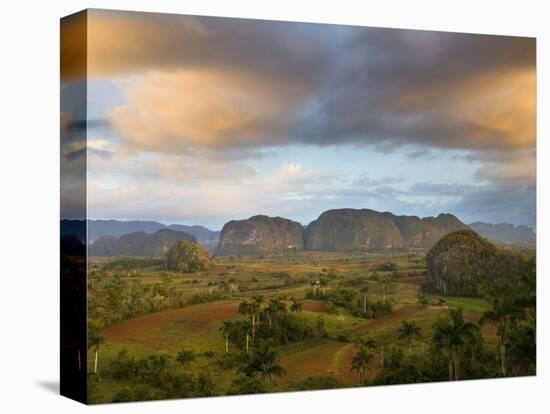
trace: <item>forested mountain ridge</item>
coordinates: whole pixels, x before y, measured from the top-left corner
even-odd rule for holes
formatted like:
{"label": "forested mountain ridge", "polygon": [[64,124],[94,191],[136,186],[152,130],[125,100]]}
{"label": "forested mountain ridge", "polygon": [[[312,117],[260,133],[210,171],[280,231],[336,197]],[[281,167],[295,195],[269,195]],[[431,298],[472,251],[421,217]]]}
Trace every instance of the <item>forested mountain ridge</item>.
{"label": "forested mountain ridge", "polygon": [[[176,231],[182,231],[192,235],[196,238],[198,243],[202,244],[206,249],[211,251],[215,249],[218,243],[220,232],[210,230],[204,226],[196,225],[191,226],[178,224],[165,225],[159,222],[148,220],[133,220],[129,221],[113,220],[88,220],[88,243],[92,244],[99,239],[103,237],[110,237],[116,239],[127,234],[138,232],[143,232],[149,234],[154,233],[161,229],[167,228]],[[61,235],[73,235],[84,243],[86,230],[82,220],[71,220],[65,219],[61,221]]]}
{"label": "forested mountain ridge", "polygon": [[536,235],[532,228],[523,225],[515,226],[507,223],[493,224],[481,222],[476,222],[468,225],[480,235],[495,241],[511,244],[519,244],[532,243],[536,242]]}
{"label": "forested mountain ridge", "polygon": [[339,209],[326,211],[306,227],[296,222],[278,217],[255,216],[245,220],[230,221],[223,227],[217,252],[221,255],[232,254],[270,253],[300,250],[347,251],[383,250],[415,247],[428,249],[447,233],[469,228],[454,216],[449,214],[441,214],[436,217],[421,218],[414,216],[397,216],[391,213],[364,209]]}
{"label": "forested mountain ridge", "polygon": [[197,242],[194,236],[184,232],[180,232],[164,228],[150,234],[143,232],[135,232],[124,235],[117,239],[111,236],[106,236],[102,237],[89,246],[89,256],[95,256],[107,257],[118,256],[159,256],[165,253],[167,249],[180,240],[185,240]]}
{"label": "forested mountain ridge", "polygon": [[361,250],[374,249],[379,250],[416,247],[423,248],[429,248],[443,236],[450,232],[464,229],[468,227],[452,214],[441,214],[436,217],[397,216],[389,212],[379,212],[368,209],[339,209],[327,211],[321,214],[319,218],[308,225],[306,231],[306,248],[310,250]]}
{"label": "forested mountain ridge", "polygon": [[290,250],[297,251],[304,250],[304,228],[300,223],[287,219],[279,217],[270,217],[263,215],[259,215],[243,220],[234,220],[225,224],[222,230],[217,253],[221,255],[242,254],[255,254],[283,252]]}

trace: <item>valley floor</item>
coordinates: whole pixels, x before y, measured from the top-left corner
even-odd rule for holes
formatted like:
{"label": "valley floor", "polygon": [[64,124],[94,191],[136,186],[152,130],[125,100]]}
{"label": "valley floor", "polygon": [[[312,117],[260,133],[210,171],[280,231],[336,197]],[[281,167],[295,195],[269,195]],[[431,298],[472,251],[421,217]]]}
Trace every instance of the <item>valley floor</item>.
{"label": "valley floor", "polygon": [[[422,252],[347,255],[343,253],[322,253],[308,252],[289,256],[262,258],[217,258],[210,271],[195,273],[176,273],[150,268],[100,270],[105,261],[99,260],[96,264],[99,270],[90,278],[91,316],[105,319],[105,307],[117,302],[117,309],[108,310],[113,323],[106,322],[103,332],[104,342],[98,349],[97,386],[91,398],[93,402],[110,402],[122,390],[135,384],[135,379],[114,379],[113,368],[122,353],[141,360],[152,355],[164,354],[176,360],[178,352],[184,349],[194,352],[195,359],[185,366],[172,363],[169,368],[175,373],[209,374],[215,394],[227,394],[238,374],[238,366],[224,366],[219,362],[225,353],[225,339],[221,329],[223,321],[243,320],[244,316],[239,313],[239,303],[260,294],[265,302],[278,297],[289,309],[293,300],[301,302],[300,319],[315,324],[322,320],[324,333],[286,344],[279,344],[274,347],[280,358],[280,364],[287,372],[273,381],[272,391],[290,390],[311,377],[324,376],[334,377],[339,386],[350,387],[359,385],[358,371],[352,369],[352,360],[359,347],[358,341],[367,338],[374,340],[380,345],[374,351],[374,362],[364,375],[367,381],[374,379],[380,370],[384,345],[399,344],[406,348],[406,342],[398,339],[402,320],[415,320],[420,328],[420,335],[412,345],[412,353],[425,353],[429,344],[432,326],[439,316],[448,312],[447,306],[436,306],[419,303],[419,289],[424,280],[424,258]],[[343,306],[327,305],[326,295],[336,289],[357,290],[359,286],[368,286],[368,301],[391,301],[392,312],[383,316],[366,318],[355,315]],[[474,298],[445,298],[448,306],[461,306],[464,310],[466,319],[476,323],[488,306],[483,300]],[[483,335],[489,347],[497,344],[495,327],[489,324],[483,327]],[[229,342],[228,353],[242,354],[244,350]],[[389,261],[397,266],[393,271],[376,270]],[[132,309],[135,317],[120,304],[137,302],[139,296],[140,301]],[[94,368],[94,353],[92,348],[89,358],[90,370]],[[384,275],[391,275],[391,283],[384,285]],[[113,296],[113,285],[118,296]]]}

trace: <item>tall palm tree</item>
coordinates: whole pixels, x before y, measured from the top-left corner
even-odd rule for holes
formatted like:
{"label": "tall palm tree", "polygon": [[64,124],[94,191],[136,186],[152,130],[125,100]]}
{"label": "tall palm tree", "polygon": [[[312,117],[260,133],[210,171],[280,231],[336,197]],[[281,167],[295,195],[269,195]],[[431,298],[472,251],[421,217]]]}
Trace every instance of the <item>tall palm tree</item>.
{"label": "tall palm tree", "polygon": [[412,343],[415,338],[420,338],[421,334],[421,328],[417,324],[416,320],[402,320],[401,326],[399,329],[399,339],[401,340],[405,339],[408,341],[409,355],[412,351]]}
{"label": "tall palm tree", "polygon": [[264,299],[262,295],[258,294],[254,294],[252,298],[256,307],[254,307],[256,319],[257,317],[256,323],[259,324],[260,320],[260,316],[261,306],[264,302]]}
{"label": "tall palm tree", "polygon": [[166,374],[167,370],[169,364],[170,356],[165,354],[161,354],[157,355],[151,355],[149,358],[153,372],[156,374],[158,382],[162,383]]}
{"label": "tall palm tree", "polygon": [[105,338],[102,332],[103,326],[101,322],[95,319],[91,319],[88,323],[88,349],[92,349],[94,352],[94,373],[97,374],[98,370],[98,355],[100,347],[105,343]]}
{"label": "tall palm tree", "polygon": [[222,320],[222,324],[219,329],[224,335],[225,337],[225,352],[229,354],[229,339],[232,332],[234,328],[234,325],[232,321],[228,320],[224,320],[223,322]]}
{"label": "tall palm tree", "polygon": [[363,302],[363,314],[366,314],[367,312],[367,295],[369,291],[369,288],[367,284],[360,289],[360,293],[362,294]]}
{"label": "tall palm tree", "polygon": [[450,309],[449,316],[440,317],[433,325],[433,336],[432,341],[437,350],[438,349],[446,351],[448,358],[449,376],[449,380],[458,380],[460,373],[460,357],[459,353],[467,344],[471,338],[479,334],[479,327],[472,323],[464,321],[463,312],[461,308],[457,309]]}
{"label": "tall palm tree", "polygon": [[259,313],[259,306],[256,302],[252,302],[242,301],[239,305],[238,312],[241,314],[251,317],[252,329],[251,331],[253,340],[255,337],[255,316],[258,311]]}
{"label": "tall palm tree", "polygon": [[324,296],[326,295],[326,291],[328,284],[329,286],[329,281],[327,279],[323,278],[321,280],[320,278],[319,284],[322,289],[323,293],[323,297]]}
{"label": "tall palm tree", "polygon": [[388,287],[392,284],[393,280],[391,276],[392,275],[382,275],[380,280],[382,284],[383,294],[383,300],[384,304],[386,302],[386,298]]}
{"label": "tall palm tree", "polygon": [[525,319],[520,323],[515,324],[509,335],[509,346],[507,352],[508,357],[507,360],[511,370],[516,374],[521,375],[532,375],[536,374],[536,313],[534,307],[526,312]]}
{"label": "tall palm tree", "polygon": [[258,348],[251,354],[247,365],[240,369],[240,372],[250,376],[257,372],[271,384],[274,378],[283,376],[286,374],[286,370],[280,365],[280,359],[278,354],[266,342],[262,342]]}
{"label": "tall palm tree", "polygon": [[292,298],[292,303],[290,307],[291,312],[295,312],[297,313],[302,311],[303,309],[303,304],[299,302],[294,298]]}
{"label": "tall palm tree", "polygon": [[311,282],[311,285],[313,289],[313,296],[316,297],[317,295],[317,288],[319,287],[320,283],[320,281],[319,280],[315,280]]}
{"label": "tall palm tree", "polygon": [[281,315],[286,313],[287,312],[286,305],[281,299],[282,298],[275,298],[270,300],[268,307],[269,309],[270,307],[273,312],[273,314],[277,315]]}
{"label": "tall palm tree", "polygon": [[374,356],[365,346],[361,346],[358,352],[354,354],[351,364],[351,370],[358,372],[359,376],[359,380],[362,385],[363,383],[364,375],[366,370],[369,370],[372,366],[374,362]]}
{"label": "tall palm tree", "polygon": [[176,360],[185,368],[192,362],[196,360],[195,354],[192,350],[182,349],[183,350],[179,351],[176,357]]}
{"label": "tall palm tree", "polygon": [[509,341],[509,334],[513,325],[517,319],[523,317],[524,311],[518,306],[513,298],[505,296],[493,298],[492,310],[484,312],[479,322],[482,325],[490,321],[495,323],[497,327],[497,335],[499,336],[500,366],[501,373],[505,376],[507,372],[507,348]]}

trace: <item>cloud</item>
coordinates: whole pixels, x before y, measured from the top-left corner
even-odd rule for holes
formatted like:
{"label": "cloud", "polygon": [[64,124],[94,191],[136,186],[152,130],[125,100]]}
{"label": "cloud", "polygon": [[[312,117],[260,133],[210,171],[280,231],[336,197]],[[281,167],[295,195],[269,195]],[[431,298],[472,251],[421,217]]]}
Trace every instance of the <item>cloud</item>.
{"label": "cloud", "polygon": [[[466,218],[498,216],[517,220],[534,220],[535,146],[535,40],[527,38],[249,20],[91,10],[88,14],[87,70],[90,108],[83,118],[82,71],[69,62],[78,63],[70,34],[78,35],[83,21],[70,21],[62,31],[65,46],[63,78],[63,130],[78,138],[84,130],[93,131],[89,138],[91,208],[100,216],[172,220],[241,217],[261,212],[288,215],[304,222],[323,209],[339,207],[369,207],[409,214],[457,210]],[[292,156],[293,148],[333,147],[346,146],[362,151],[378,150],[382,157],[406,153],[419,168],[444,154],[459,154],[463,163],[474,167],[459,169],[463,175],[476,169],[474,177],[460,175],[455,183],[415,179],[417,183],[395,177],[391,171],[377,173],[377,180],[364,175],[342,176],[327,173],[328,168],[311,169]],[[277,170],[261,171],[252,162],[285,150],[288,157]]]}
{"label": "cloud", "polygon": [[270,144],[281,145],[289,141],[285,136],[295,103],[295,92],[286,85],[278,85],[274,83],[266,83],[252,77],[241,76],[234,73],[214,72],[204,71],[181,71],[157,73],[145,77],[138,86],[128,91],[129,104],[117,107],[108,114],[109,123],[122,134],[125,142],[130,148],[143,151],[173,153],[186,153],[192,148],[230,149],[237,148],[255,148]]}
{"label": "cloud", "polygon": [[463,149],[481,151],[511,151],[534,146],[535,140],[535,43],[533,39],[379,29],[366,29],[359,32],[346,50],[356,55],[357,69],[349,71],[339,89],[334,88],[321,97],[316,111],[312,112],[302,131],[308,142],[330,144],[336,137],[342,142],[368,143],[380,145],[387,151],[397,147],[412,145],[449,149]]}
{"label": "cloud", "polygon": [[502,154],[487,158],[487,164],[477,170],[475,176],[479,181],[486,182],[491,182],[498,185],[525,188],[530,187],[534,188],[536,183],[536,151],[534,149],[525,151],[508,154]]}
{"label": "cloud", "polygon": [[186,152],[189,147],[258,148],[296,143],[316,145],[370,144],[385,152],[403,146],[484,151],[511,151],[532,147],[535,141],[535,40],[527,38],[323,25],[236,19],[98,11],[91,11],[89,19],[88,67],[91,75],[133,79],[128,102],[112,112],[109,117],[131,145],[140,150]]}

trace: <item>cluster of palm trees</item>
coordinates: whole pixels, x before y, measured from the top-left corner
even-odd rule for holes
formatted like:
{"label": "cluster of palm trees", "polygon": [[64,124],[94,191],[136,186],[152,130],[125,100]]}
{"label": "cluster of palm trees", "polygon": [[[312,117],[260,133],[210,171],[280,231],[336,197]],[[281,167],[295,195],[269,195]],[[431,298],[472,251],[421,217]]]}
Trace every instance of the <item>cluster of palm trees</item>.
{"label": "cluster of palm trees", "polygon": [[[465,348],[472,347],[480,341],[480,331],[477,325],[464,320],[462,309],[449,309],[449,316],[442,316],[433,324],[432,331],[432,342],[435,351],[439,351],[446,355],[448,359],[449,380],[456,380],[460,379],[460,357],[461,353]],[[373,339],[359,341],[359,349],[352,359],[352,370],[359,372],[360,382],[363,383],[365,370],[373,368],[374,356],[371,351],[377,347],[376,343]],[[398,340],[405,341],[407,345],[409,355],[412,355],[414,341],[421,338],[422,329],[418,324],[416,320],[409,319],[401,320],[401,324],[398,330]],[[381,366],[383,369],[383,347],[381,347]]]}
{"label": "cluster of palm trees", "polygon": [[363,384],[365,372],[371,369],[374,364],[375,357],[373,353],[365,346],[361,346],[357,352],[353,356],[351,364],[351,368],[359,374],[359,380],[360,384]]}
{"label": "cluster of palm trees", "polygon": [[460,380],[460,354],[463,349],[469,346],[474,347],[481,339],[479,326],[473,323],[465,322],[462,309],[449,309],[449,316],[440,317],[433,325],[433,335],[432,340],[434,348],[447,354],[448,362],[449,380]]}
{"label": "cluster of palm trees", "polygon": [[[478,324],[465,320],[463,310],[459,308],[453,308],[449,309],[448,315],[442,315],[432,325],[431,347],[433,352],[446,358],[448,366],[448,379],[452,381],[463,378],[461,363],[468,354],[471,358],[471,365],[483,347],[483,339],[481,333],[480,325],[490,322],[496,325],[499,342],[499,366],[501,375],[506,376],[509,370],[508,363],[508,349],[512,349],[512,357],[515,366],[525,373],[534,372],[535,338],[535,312],[518,306],[518,301],[508,296],[500,296],[493,301],[492,309],[484,313]],[[352,369],[359,374],[360,383],[364,382],[365,372],[373,367],[374,357],[372,351],[378,346],[374,340],[370,339],[358,341],[359,350],[354,354],[352,361]],[[414,342],[422,337],[422,329],[414,319],[402,320],[398,332],[398,340],[406,342],[409,356],[413,354]],[[383,347],[380,348],[381,364],[383,369]]]}
{"label": "cluster of palm trees", "polygon": [[273,385],[274,377],[281,377],[285,375],[286,371],[280,364],[280,359],[278,354],[270,345],[267,341],[262,341],[250,356],[246,364],[238,371],[247,375],[248,377],[258,373],[267,381],[269,385]]}
{"label": "cluster of palm trees", "polygon": [[421,337],[421,329],[415,320],[402,320],[402,322],[398,332],[400,340],[406,340],[408,343],[408,348],[409,354],[411,354],[414,340]]}
{"label": "cluster of palm trees", "polygon": [[303,304],[295,298],[291,298],[291,303],[288,309],[286,303],[280,298],[272,298],[267,303],[261,295],[255,295],[248,301],[242,301],[239,305],[238,312],[247,318],[244,320],[237,320],[233,321],[229,320],[222,321],[220,329],[225,339],[225,352],[229,354],[229,346],[230,342],[239,342],[239,338],[243,337],[244,347],[245,352],[249,353],[251,343],[255,341],[257,336],[258,331],[262,325],[265,332],[272,330],[275,321],[279,321],[286,315],[288,310],[295,313],[303,312]]}
{"label": "cluster of palm trees", "polygon": [[316,297],[319,289],[320,290],[321,290],[323,296],[326,296],[326,292],[329,285],[329,280],[325,278],[322,278],[311,281],[311,285],[313,290],[313,296]]}
{"label": "cluster of palm trees", "polygon": [[[387,293],[393,282],[393,279],[391,275],[381,275],[379,279],[382,289],[382,299],[385,304],[387,301]],[[368,295],[370,291],[369,285],[365,284],[359,290],[361,296],[362,308],[363,314],[367,314],[368,304]]]}
{"label": "cluster of palm trees", "polygon": [[513,298],[509,296],[501,296],[493,299],[493,303],[492,310],[485,312],[480,321],[482,325],[488,322],[492,322],[496,324],[497,330],[497,334],[499,338],[500,368],[502,375],[507,375],[507,349],[509,345],[512,331],[517,321],[525,316],[525,310],[519,306]]}

